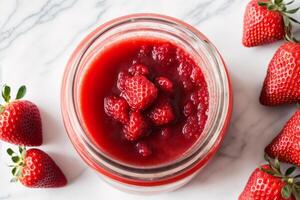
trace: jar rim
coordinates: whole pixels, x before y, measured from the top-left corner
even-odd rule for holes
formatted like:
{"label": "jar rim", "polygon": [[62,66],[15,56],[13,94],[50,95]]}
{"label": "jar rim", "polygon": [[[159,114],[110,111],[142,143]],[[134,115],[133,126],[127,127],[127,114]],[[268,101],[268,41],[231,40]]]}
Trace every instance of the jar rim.
{"label": "jar rim", "polygon": [[[82,138],[76,138],[85,145],[92,159],[102,159],[99,165],[107,164],[111,167],[104,166],[107,170],[122,176],[138,179],[145,179],[139,176],[141,174],[151,174],[165,172],[179,173],[186,168],[178,170],[184,166],[188,168],[197,161],[198,162],[208,153],[219,140],[223,138],[221,130],[228,121],[231,114],[232,101],[231,86],[226,67],[220,55],[217,50],[203,34],[193,27],[177,19],[162,15],[147,13],[141,13],[120,17],[107,22],[99,27],[85,38],[77,48],[70,59],[65,72],[62,87],[62,111],[65,124],[67,128],[66,123],[78,123],[71,125],[81,129],[84,134],[84,129],[80,123],[78,111],[75,104],[75,97],[76,89],[74,89],[75,79],[79,64],[80,59],[88,49],[92,43],[99,38],[102,33],[114,27],[141,20],[146,20],[159,23],[161,22],[184,29],[188,31],[198,38],[198,42],[202,42],[207,51],[213,59],[220,73],[221,81],[221,88],[219,101],[217,106],[219,108],[212,125],[211,129],[219,134],[213,134],[211,130],[210,138],[207,136],[205,143],[207,145],[206,152],[202,152],[202,156],[199,156],[199,152],[200,146],[185,159],[177,160],[166,165],[144,168],[125,165],[110,158],[93,145],[88,137]],[[70,119],[71,112],[66,107],[66,102],[70,103],[68,100],[68,94],[72,95],[71,107],[72,111],[73,119]],[[198,155],[197,159],[191,163],[187,163],[194,155]],[[165,173],[157,178],[162,179],[171,174],[169,173]],[[69,132],[67,131],[72,142],[74,144]],[[154,178],[149,176],[149,180]],[[68,89],[70,93],[66,93]],[[131,172],[130,175],[126,172]]]}

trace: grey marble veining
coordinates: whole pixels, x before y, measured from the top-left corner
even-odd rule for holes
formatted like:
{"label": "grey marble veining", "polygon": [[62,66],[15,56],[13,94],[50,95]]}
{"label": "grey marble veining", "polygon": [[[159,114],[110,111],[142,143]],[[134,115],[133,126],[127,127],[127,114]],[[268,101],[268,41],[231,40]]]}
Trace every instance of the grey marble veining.
{"label": "grey marble veining", "polygon": [[6,165],[10,162],[5,154],[5,150],[9,145],[2,143],[0,147],[0,200],[32,200],[71,199],[75,200],[88,199],[116,199],[129,200],[140,199],[140,197],[120,192],[101,181],[97,175],[83,163],[68,140],[62,122],[60,111],[60,84],[65,65],[71,53],[84,36],[101,24],[116,17],[132,13],[143,12],[151,12],[174,16],[187,22],[199,29],[213,42],[223,56],[231,76],[234,95],[234,108],[230,127],[221,148],[215,157],[190,184],[177,191],[152,197],[142,197],[149,200],[200,199],[221,200],[236,199],[243,188],[252,170],[263,161],[263,149],[280,130],[285,122],[296,109],[296,106],[288,106],[269,108],[260,105],[258,99],[261,87],[269,61],[281,42],[276,43],[259,48],[244,48],[241,43],[243,13],[247,2],[243,0],[145,0],[141,1],[131,0],[34,0],[30,1],[22,0],[0,0],[0,83],[7,83],[15,87],[25,83],[28,87],[28,93],[27,98],[37,103],[41,111],[44,129],[44,144],[41,148],[49,152],[66,174],[70,182],[67,187],[56,190],[34,190],[25,188],[18,184],[9,184],[10,175]]}

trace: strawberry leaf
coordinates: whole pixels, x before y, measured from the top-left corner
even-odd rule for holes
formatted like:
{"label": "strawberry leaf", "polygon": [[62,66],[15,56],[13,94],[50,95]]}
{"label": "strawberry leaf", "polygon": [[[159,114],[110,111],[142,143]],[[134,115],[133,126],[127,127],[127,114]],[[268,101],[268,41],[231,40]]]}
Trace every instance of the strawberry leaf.
{"label": "strawberry leaf", "polygon": [[279,173],[281,173],[280,163],[278,159],[279,158],[275,158],[274,162],[274,166],[276,170],[278,170]]}
{"label": "strawberry leaf", "polygon": [[265,2],[258,1],[258,5],[261,6],[267,6],[268,4],[269,3]]}
{"label": "strawberry leaf", "polygon": [[15,167],[14,167],[11,172],[13,172],[11,173],[15,176],[17,168]]}
{"label": "strawberry leaf", "polygon": [[273,176],[275,176],[277,174],[274,170],[270,169],[266,169],[261,167],[260,170],[264,172]]}
{"label": "strawberry leaf", "polygon": [[20,158],[19,156],[14,156],[11,158],[14,163],[15,163],[19,162]]}
{"label": "strawberry leaf", "polygon": [[19,152],[21,155],[24,149],[20,146],[19,147]]}
{"label": "strawberry leaf", "polygon": [[285,173],[285,176],[288,176],[292,174],[296,169],[296,167],[294,166],[292,166],[288,168]]}
{"label": "strawberry leaf", "polygon": [[10,148],[7,149],[7,154],[11,156],[14,154],[14,151]]}
{"label": "strawberry leaf", "polygon": [[5,85],[4,85],[2,89],[2,96],[5,101],[5,102],[9,103],[11,96],[10,97],[11,88],[9,86]]}
{"label": "strawberry leaf", "polygon": [[285,13],[292,14],[296,13],[300,8],[299,6],[298,8],[296,8],[291,10],[285,11]]}
{"label": "strawberry leaf", "polygon": [[290,198],[292,193],[292,189],[290,185],[286,185],[282,188],[281,193],[282,197],[285,199],[286,199]]}
{"label": "strawberry leaf", "polygon": [[276,5],[270,4],[271,5],[267,5],[267,9],[270,10],[274,10],[276,7]]}
{"label": "strawberry leaf", "polygon": [[16,98],[17,100],[23,98],[25,96],[26,92],[26,86],[24,85],[20,87],[17,93]]}

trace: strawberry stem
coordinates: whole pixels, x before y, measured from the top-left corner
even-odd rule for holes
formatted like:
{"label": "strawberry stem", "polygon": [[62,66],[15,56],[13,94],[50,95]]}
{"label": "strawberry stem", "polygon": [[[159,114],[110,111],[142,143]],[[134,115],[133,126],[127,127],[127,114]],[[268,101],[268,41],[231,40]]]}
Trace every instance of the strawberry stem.
{"label": "strawberry stem", "polygon": [[294,181],[298,178],[300,178],[300,175],[294,176],[291,175],[296,171],[296,167],[294,166],[289,167],[285,172],[285,174],[282,174],[279,160],[277,158],[273,159],[271,159],[266,153],[265,155],[265,160],[269,163],[270,169],[260,168],[263,172],[267,173],[275,177],[281,178],[282,181],[286,183],[286,185],[282,188],[281,193],[281,194],[284,199],[288,199],[289,198],[293,195],[296,199],[296,200],[300,200],[300,186],[299,182]]}
{"label": "strawberry stem", "polygon": [[[0,104],[0,115],[3,111],[4,112],[6,105],[8,105],[10,103],[11,97],[11,90],[10,86],[9,86],[5,84],[2,88],[2,90],[1,94],[4,100],[4,104]],[[15,100],[17,100],[21,99],[25,96],[26,92],[26,86],[24,85],[22,85],[18,90]]]}
{"label": "strawberry stem", "polygon": [[12,172],[13,178],[11,180],[11,182],[17,182],[22,176],[22,170],[25,165],[25,164],[24,160],[26,155],[26,148],[24,147],[19,147],[19,155],[16,153],[10,148],[7,149],[7,154],[10,156],[13,163],[12,165],[9,165],[9,167],[12,167],[11,174]]}
{"label": "strawberry stem", "polygon": [[[11,90],[10,86],[9,86],[5,84],[2,88],[2,96],[5,102],[8,103],[10,102],[11,98]],[[26,86],[24,85],[22,85],[18,90],[15,100],[21,99],[25,96],[26,92]]]}

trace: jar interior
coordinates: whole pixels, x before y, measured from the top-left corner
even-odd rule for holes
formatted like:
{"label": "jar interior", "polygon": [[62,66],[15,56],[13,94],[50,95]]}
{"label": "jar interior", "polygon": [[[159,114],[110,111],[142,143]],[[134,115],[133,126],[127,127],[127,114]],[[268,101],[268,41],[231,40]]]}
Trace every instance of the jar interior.
{"label": "jar interior", "polygon": [[[220,61],[214,55],[218,53],[212,51],[209,43],[205,37],[201,38],[197,35],[189,30],[180,28],[177,24],[163,21],[158,23],[146,18],[146,19],[133,20],[112,25],[108,27],[87,44],[87,46],[81,57],[78,61],[78,65],[75,76],[73,90],[76,113],[83,130],[81,137],[88,143],[96,157],[106,160],[109,165],[117,165],[125,168],[138,169],[138,170],[143,169],[143,171],[161,168],[167,168],[176,164],[184,163],[194,155],[200,152],[199,156],[204,155],[210,150],[207,147],[209,143],[213,143],[215,138],[219,135],[214,134],[219,132],[221,127],[216,127],[215,124],[222,124],[223,119],[218,117],[222,111],[219,107],[227,104],[224,101],[224,86],[226,87],[226,81],[224,81],[224,72],[220,72],[221,69],[217,66]],[[209,103],[208,118],[203,132],[194,145],[179,158],[168,163],[164,163],[158,166],[135,166],[113,159],[93,143],[93,141],[87,133],[87,129],[84,125],[82,115],[80,112],[80,99],[79,99],[81,83],[82,78],[88,68],[90,62],[106,48],[115,43],[124,40],[139,37],[145,37],[162,39],[176,44],[190,54],[201,69],[205,77],[209,93]]]}

